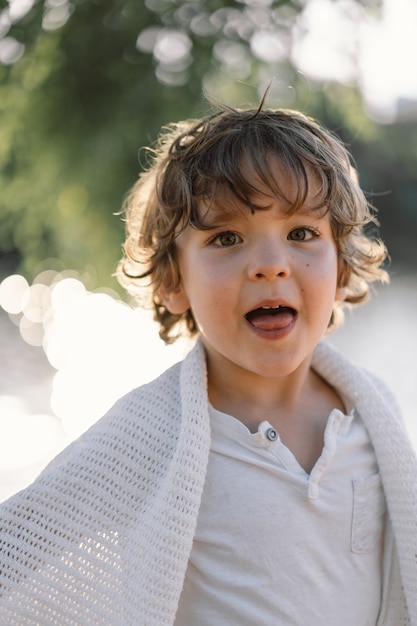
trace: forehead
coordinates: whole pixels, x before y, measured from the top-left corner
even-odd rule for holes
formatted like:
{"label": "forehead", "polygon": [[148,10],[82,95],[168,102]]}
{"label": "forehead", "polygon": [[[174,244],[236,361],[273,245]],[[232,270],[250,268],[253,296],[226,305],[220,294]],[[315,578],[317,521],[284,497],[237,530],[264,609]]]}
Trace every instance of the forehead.
{"label": "forehead", "polygon": [[239,174],[234,179],[230,178],[217,181],[211,187],[207,187],[204,194],[197,198],[197,210],[199,219],[206,221],[248,211],[266,210],[271,207],[273,201],[278,199],[285,212],[289,214],[298,213],[324,215],[327,210],[322,184],[318,176],[308,164],[303,164],[299,170],[292,168],[279,157],[270,154],[265,156],[262,163],[254,163],[245,155],[238,167]]}

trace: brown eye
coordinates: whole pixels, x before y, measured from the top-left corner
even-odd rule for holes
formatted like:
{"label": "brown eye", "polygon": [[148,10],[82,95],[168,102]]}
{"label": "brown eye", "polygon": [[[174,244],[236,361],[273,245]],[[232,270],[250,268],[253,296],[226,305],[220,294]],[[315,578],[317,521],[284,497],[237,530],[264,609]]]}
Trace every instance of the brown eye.
{"label": "brown eye", "polygon": [[306,237],[306,232],[304,228],[298,228],[290,232],[289,238],[294,241],[304,241]]}
{"label": "brown eye", "polygon": [[310,227],[302,227],[292,230],[289,234],[288,239],[297,242],[308,241],[319,236],[319,232]]}
{"label": "brown eye", "polygon": [[235,245],[241,241],[240,237],[236,233],[228,232],[221,233],[215,236],[212,241],[214,243],[221,247],[230,247]]}

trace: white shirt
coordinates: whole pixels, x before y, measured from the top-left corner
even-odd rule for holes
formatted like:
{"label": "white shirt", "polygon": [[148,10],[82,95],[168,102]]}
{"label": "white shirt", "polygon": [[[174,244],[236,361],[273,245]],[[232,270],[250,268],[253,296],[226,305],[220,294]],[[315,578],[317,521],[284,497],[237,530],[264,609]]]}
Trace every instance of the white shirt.
{"label": "white shirt", "polygon": [[381,600],[382,538],[385,504],[375,456],[362,420],[354,413],[348,416],[337,410],[331,411],[325,431],[323,451],[309,476],[267,421],[261,424],[254,435],[238,420],[210,407],[212,442],[208,469],[194,541],[175,624],[179,626],[253,626],[258,623],[267,626],[370,626],[376,623]]}

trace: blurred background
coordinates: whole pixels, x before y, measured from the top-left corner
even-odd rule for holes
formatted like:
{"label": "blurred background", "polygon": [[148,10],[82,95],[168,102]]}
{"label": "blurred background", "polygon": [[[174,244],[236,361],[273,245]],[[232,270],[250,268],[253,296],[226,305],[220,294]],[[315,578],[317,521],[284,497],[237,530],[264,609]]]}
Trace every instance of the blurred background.
{"label": "blurred background", "polygon": [[330,341],[384,378],[396,393],[412,437],[416,445],[417,263],[417,3],[411,0],[15,0],[0,0],[0,500],[26,485],[55,453],[101,416],[119,395],[151,378],[184,355],[186,344],[163,347],[149,313],[131,307],[114,276],[124,237],[124,224],[119,213],[124,197],[146,161],[143,146],[152,145],[162,124],[205,114],[210,110],[204,93],[233,105],[256,105],[271,80],[266,106],[296,108],[318,119],[348,143],[357,165],[362,186],[379,211],[380,233],[391,253],[391,286],[379,288],[370,303],[352,313]]}

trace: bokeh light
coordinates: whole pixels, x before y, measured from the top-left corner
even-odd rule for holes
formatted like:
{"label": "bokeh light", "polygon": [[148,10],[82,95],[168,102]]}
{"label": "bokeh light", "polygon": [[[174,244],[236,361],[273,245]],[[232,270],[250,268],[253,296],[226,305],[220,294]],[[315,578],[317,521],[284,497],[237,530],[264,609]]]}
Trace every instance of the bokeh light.
{"label": "bokeh light", "polygon": [[335,80],[341,82],[358,81],[370,116],[383,123],[393,122],[398,115],[403,116],[407,113],[404,109],[407,105],[415,110],[417,98],[417,81],[413,65],[417,54],[417,42],[414,32],[417,21],[417,3],[413,0],[383,0],[380,15],[366,10],[366,6],[352,0],[343,0],[336,2],[329,0],[310,0],[296,22],[293,32],[294,39],[291,53],[291,57],[296,66],[309,77],[322,81]]}
{"label": "bokeh light", "polygon": [[[31,285],[20,275],[9,276],[0,285],[0,305],[19,328],[22,338],[32,346],[41,346],[55,371],[53,382],[49,414],[31,414],[20,398],[0,395],[0,500],[29,483],[46,463],[64,446],[83,432],[105,413],[118,398],[133,388],[150,381],[172,364],[183,358],[190,345],[185,339],[167,348],[159,338],[157,327],[149,311],[130,307],[111,294],[89,291],[75,273],[47,270],[39,274]],[[412,368],[392,367],[392,356],[400,340],[402,346],[401,363],[412,363],[417,347],[417,337],[414,331],[414,314],[417,303],[416,277],[410,277],[381,291],[366,307],[360,308],[330,340],[360,363],[385,378],[397,394],[405,414],[411,437],[417,446],[417,424],[412,420],[413,408],[417,400]],[[386,333],[387,319],[396,319],[400,313],[402,322],[397,335]],[[366,329],[367,337],[366,345],[362,340]]]}
{"label": "bokeh light", "polygon": [[[31,346],[42,347],[51,365],[56,371],[53,381],[49,415],[30,414],[21,399],[14,396],[0,396],[0,500],[29,483],[45,464],[65,445],[77,437],[105,413],[118,398],[132,389],[153,379],[171,364],[183,358],[189,346],[185,340],[167,348],[161,341],[150,311],[132,308],[108,293],[89,291],[74,272],[59,272],[48,270],[39,274],[31,285],[20,275],[8,276],[0,285],[0,307],[7,311],[12,322],[18,326],[22,339]],[[4,476],[13,474],[13,479],[9,482]]]}
{"label": "bokeh light", "polygon": [[17,275],[11,275],[2,281],[0,285],[0,306],[9,313],[14,314],[18,314],[22,312],[29,299],[29,285],[27,281],[23,276]]}
{"label": "bokeh light", "polygon": [[[220,90],[238,82],[253,85],[261,95],[276,73],[269,95],[283,106],[293,106],[294,94],[285,69],[275,72],[288,58],[308,85],[311,81],[358,81],[370,116],[385,123],[401,118],[401,112],[408,107],[416,109],[417,89],[414,67],[417,45],[413,30],[417,19],[416,0],[382,0],[380,16],[371,2],[358,3],[353,0],[312,0],[300,3],[285,3],[272,9],[271,0],[246,0],[208,12],[200,2],[175,3],[170,0],[145,0],[144,6],[159,15],[157,22],[144,22],[141,30],[133,28],[132,48],[151,55],[157,80],[167,87],[187,85],[199,52],[195,37],[201,38],[202,48],[212,46],[213,71],[202,77],[203,89],[224,99]],[[0,304],[24,342],[46,357],[53,374],[52,390],[48,390],[49,411],[36,411],[17,394],[0,395],[0,499],[29,482],[56,452],[101,417],[116,399],[136,386],[147,382],[183,356],[189,346],[184,342],[164,347],[149,311],[133,309],[119,300],[116,293],[92,290],[94,281],[67,269],[49,269],[47,260],[31,284],[21,275],[8,276],[0,285]],[[381,297],[356,313],[331,340],[349,354],[387,380],[401,402],[413,440],[417,442],[417,426],[412,418],[416,401],[415,371],[417,289],[414,276],[381,292]],[[108,249],[100,238],[107,224],[99,212],[89,214],[96,200],[84,177],[78,178],[70,171],[68,180],[59,177],[58,162],[66,163],[42,143],[42,125],[29,123],[30,129],[38,130],[31,167],[44,184],[37,209],[32,202],[32,188],[24,174],[9,194],[18,201],[11,213],[20,215],[20,204],[29,208],[16,222],[9,240],[20,252],[42,247],[51,222],[64,224],[57,249],[78,255],[85,235],[98,238],[100,251]],[[35,0],[8,0],[0,11],[0,62],[10,70],[20,59],[27,64],[27,73],[22,72],[21,84],[30,92],[45,80],[50,70],[45,62],[54,49],[49,43],[31,62],[19,31],[11,28],[35,6]],[[58,30],[78,14],[82,5],[65,0],[44,0],[39,13],[44,31],[54,31],[49,42],[59,37]],[[24,114],[13,97],[12,108],[16,108],[16,129],[11,128],[10,154],[14,156],[15,134],[24,133]],[[134,25],[127,10],[119,7],[105,18],[113,37],[118,29],[115,16]],[[103,134],[95,153],[104,159],[108,146],[117,147],[120,138]],[[61,186],[53,203],[44,200],[44,189],[55,187],[56,180]],[[44,207],[56,207],[56,213],[48,212],[47,229],[41,218]],[[414,195],[410,193],[410,225],[415,218]],[[32,256],[21,270],[32,276]],[[105,111],[105,97],[94,105]],[[136,95],[127,89],[128,99],[136,102]],[[86,231],[79,227],[88,214]],[[113,87],[114,71],[111,67],[109,84]],[[54,63],[58,66],[63,58],[60,51]],[[133,126],[122,127],[124,138]],[[97,267],[103,260],[96,255],[93,260]],[[124,110],[126,99],[115,107]],[[139,57],[129,53],[133,64]],[[82,109],[81,122],[89,108]],[[30,164],[29,153],[22,160]],[[118,136],[122,125],[114,127]],[[24,372],[20,384],[25,387]],[[57,107],[61,121],[62,107]]]}

